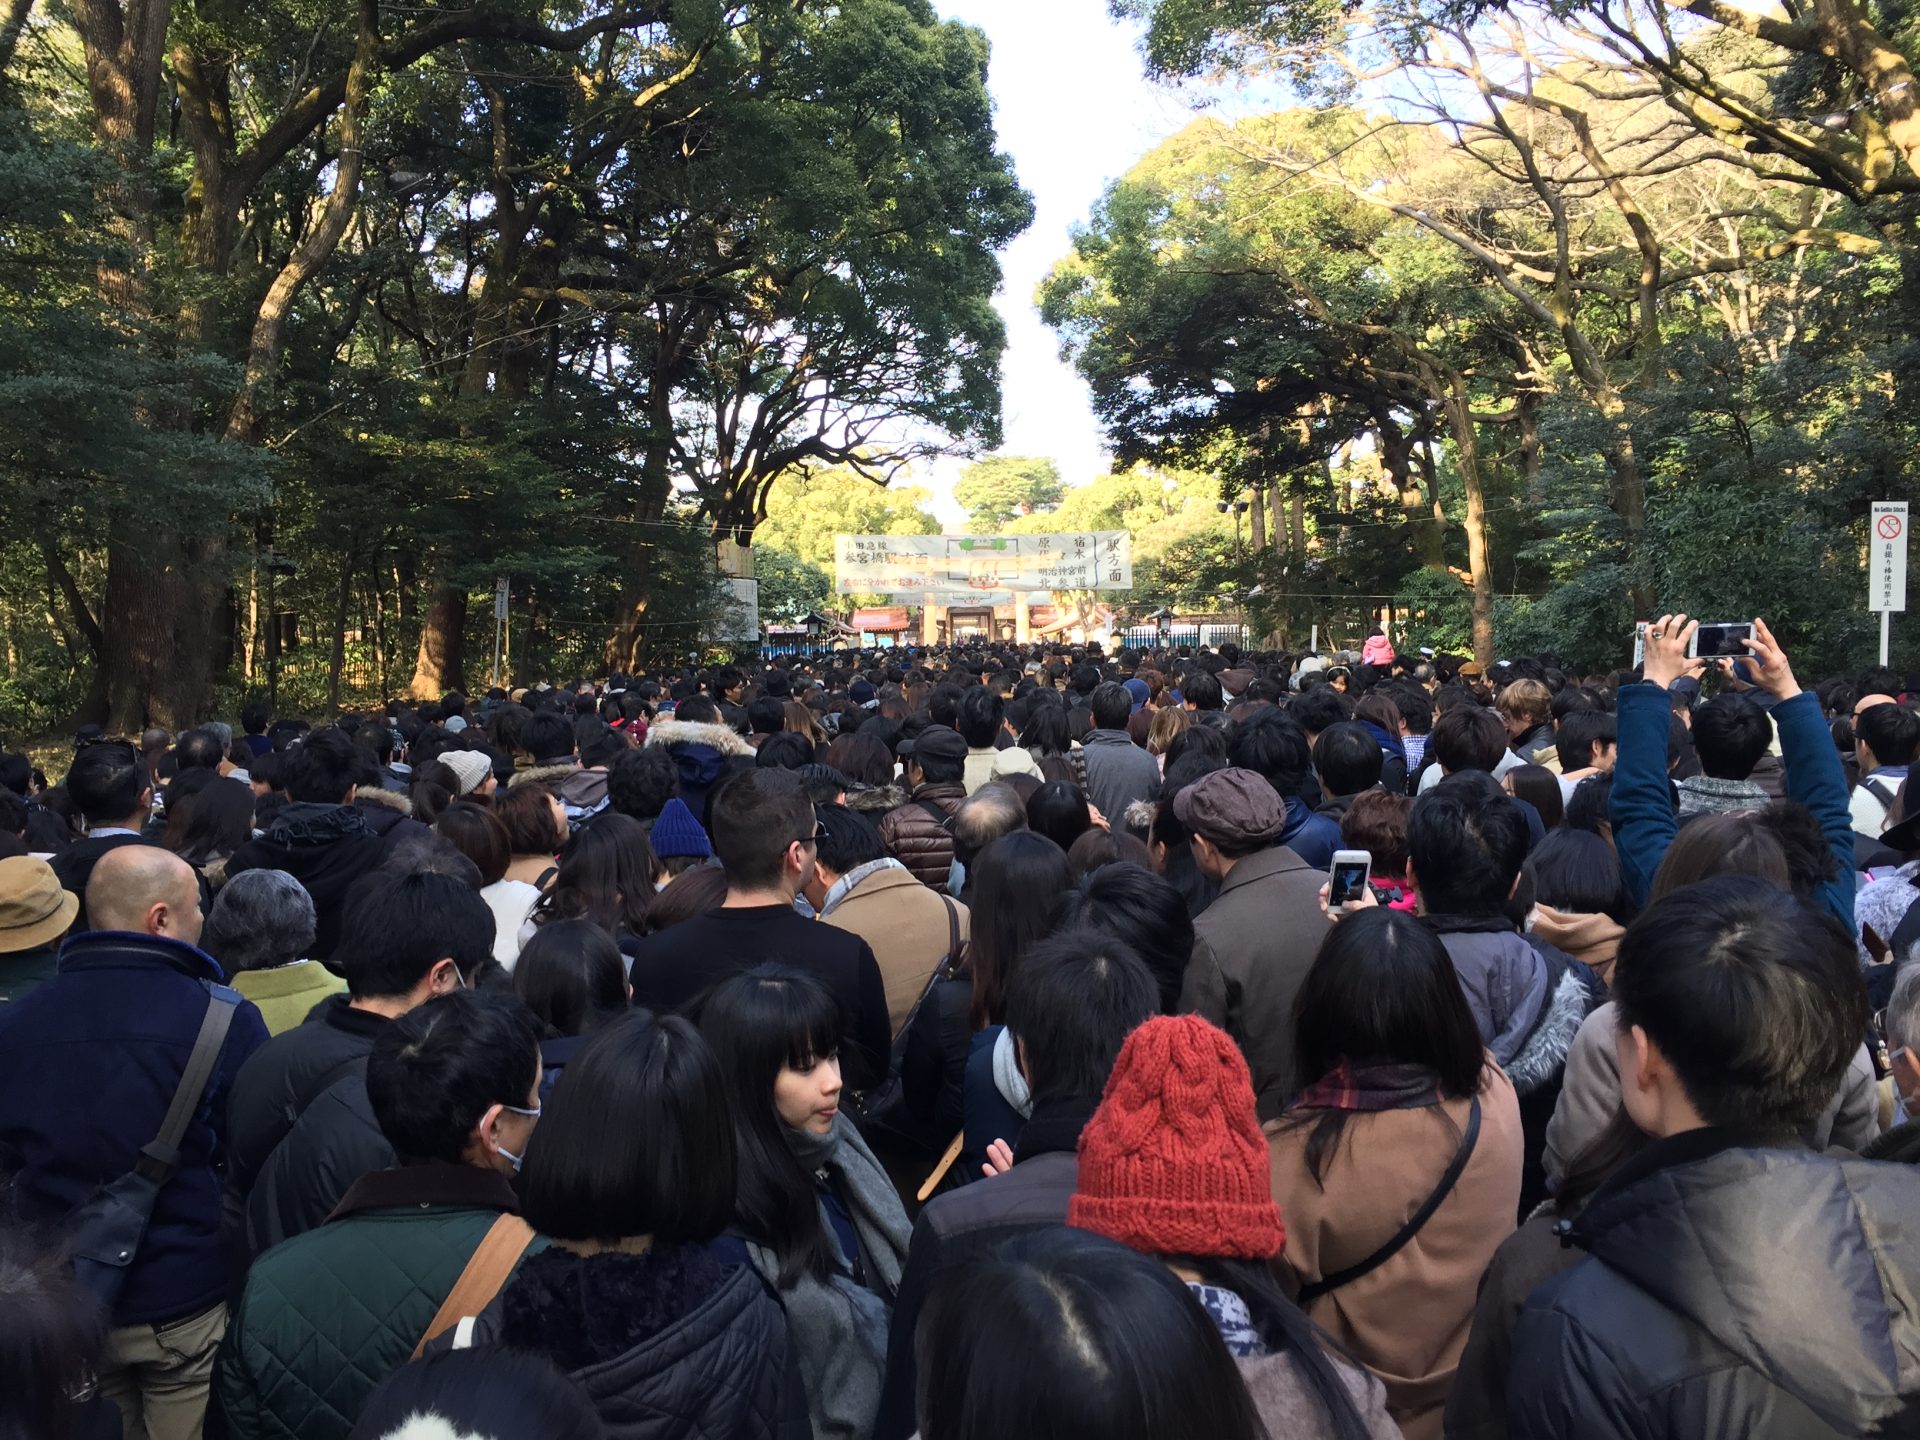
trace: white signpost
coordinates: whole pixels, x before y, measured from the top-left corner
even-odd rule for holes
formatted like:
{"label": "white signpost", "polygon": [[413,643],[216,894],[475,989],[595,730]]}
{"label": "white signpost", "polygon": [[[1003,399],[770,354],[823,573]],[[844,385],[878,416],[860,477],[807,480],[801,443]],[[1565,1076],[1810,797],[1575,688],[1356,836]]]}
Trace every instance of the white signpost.
{"label": "white signpost", "polygon": [[1870,524],[1870,608],[1879,611],[1881,620],[1880,665],[1889,665],[1891,614],[1906,610],[1909,507],[1907,502],[1876,502],[1872,505]]}

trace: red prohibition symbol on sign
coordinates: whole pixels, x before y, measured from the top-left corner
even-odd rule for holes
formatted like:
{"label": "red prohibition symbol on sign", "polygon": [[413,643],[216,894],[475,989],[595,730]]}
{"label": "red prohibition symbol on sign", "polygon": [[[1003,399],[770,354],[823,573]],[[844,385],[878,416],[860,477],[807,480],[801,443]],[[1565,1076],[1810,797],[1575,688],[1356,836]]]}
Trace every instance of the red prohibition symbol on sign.
{"label": "red prohibition symbol on sign", "polygon": [[1877,526],[1878,533],[1883,539],[1892,540],[1899,538],[1902,531],[1902,520],[1896,515],[1889,514],[1881,517]]}

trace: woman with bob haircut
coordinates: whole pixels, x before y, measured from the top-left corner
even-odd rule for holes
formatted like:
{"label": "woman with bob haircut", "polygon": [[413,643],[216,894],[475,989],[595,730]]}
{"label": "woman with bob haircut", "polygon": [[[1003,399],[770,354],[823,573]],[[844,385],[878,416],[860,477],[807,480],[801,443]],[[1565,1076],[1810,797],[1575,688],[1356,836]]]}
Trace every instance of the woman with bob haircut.
{"label": "woman with bob haircut", "polygon": [[543,1024],[541,1047],[543,1099],[552,1093],[562,1072],[584,1049],[592,1035],[627,1013],[631,995],[622,955],[610,934],[589,920],[569,920],[541,927],[521,954],[512,974],[512,989]]}
{"label": "woman with bob haircut", "polygon": [[1385,1384],[1389,1412],[1409,1440],[1440,1436],[1443,1410],[1468,1334],[1480,1280],[1499,1245],[1516,1227],[1524,1146],[1518,1101],[1511,1083],[1485,1050],[1452,964],[1438,937],[1416,918],[1390,910],[1366,909],[1344,919],[1328,934],[1295,1002],[1296,1075],[1302,1091],[1281,1117],[1267,1126],[1274,1196],[1287,1220],[1287,1247],[1278,1269],[1304,1311]]}
{"label": "woman with bob haircut", "polygon": [[543,1355],[585,1390],[612,1438],[678,1433],[774,1440],[805,1440],[807,1419],[795,1344],[780,1306],[749,1262],[746,1245],[724,1234],[733,1218],[737,1171],[734,1131],[721,1064],[690,1022],[637,1010],[600,1029],[562,1077],[529,1144],[519,1184],[522,1217],[549,1245],[529,1258],[471,1330],[471,1343]]}
{"label": "woman with bob haircut", "polygon": [[808,975],[778,966],[759,966],[719,982],[700,1005],[699,1026],[724,1071],[738,1160],[737,1185],[727,1185],[735,1222],[756,1270],[777,1290],[794,1332],[815,1440],[862,1440],[871,1433],[880,1398],[894,1297],[904,1268],[910,1227],[892,1181],[840,1107],[842,1084],[838,1055],[843,1017],[832,994]]}
{"label": "woman with bob haircut", "polygon": [[935,1279],[917,1333],[918,1415],[922,1440],[1005,1440],[1013,1435],[1052,1440],[1268,1440],[1268,1433],[1216,1325],[1184,1282],[1161,1262],[1094,1234],[1052,1227],[1018,1237],[988,1257],[944,1269]]}

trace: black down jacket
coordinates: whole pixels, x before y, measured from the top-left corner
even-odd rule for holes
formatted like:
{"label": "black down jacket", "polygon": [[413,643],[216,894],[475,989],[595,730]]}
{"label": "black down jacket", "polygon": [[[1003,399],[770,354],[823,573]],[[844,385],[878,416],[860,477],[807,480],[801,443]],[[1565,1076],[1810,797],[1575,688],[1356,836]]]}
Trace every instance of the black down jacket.
{"label": "black down jacket", "polygon": [[1516,1439],[1597,1440],[1601,1437],[1737,1437],[1741,1440],[1805,1440],[1833,1436],[1920,1436],[1920,1173],[1910,1167],[1844,1159],[1796,1149],[1728,1148],[1728,1132],[1707,1130],[1657,1141],[1608,1182],[1571,1227],[1572,1239],[1591,1256],[1531,1296],[1516,1328],[1508,1403],[1509,1432]]}
{"label": "black down jacket", "polygon": [[567,1371],[592,1399],[610,1440],[811,1440],[805,1390],[786,1314],[737,1241],[724,1239],[709,1246],[667,1246],[641,1254],[605,1253],[583,1258],[554,1246],[529,1259],[476,1323],[472,1343],[533,1350]]}

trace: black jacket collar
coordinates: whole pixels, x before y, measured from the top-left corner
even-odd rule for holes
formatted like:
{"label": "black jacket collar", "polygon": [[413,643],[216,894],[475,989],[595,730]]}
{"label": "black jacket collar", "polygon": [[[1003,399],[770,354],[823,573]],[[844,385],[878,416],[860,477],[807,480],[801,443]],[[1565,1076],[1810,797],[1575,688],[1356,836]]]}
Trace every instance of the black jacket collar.
{"label": "black jacket collar", "polygon": [[372,1011],[352,1008],[349,996],[343,994],[328,997],[321,1005],[317,1021],[345,1033],[370,1040],[378,1037],[390,1022],[387,1017]]}
{"label": "black jacket collar", "polygon": [[1036,1103],[1032,1113],[1021,1131],[1016,1154],[1016,1164],[1049,1153],[1076,1153],[1082,1133],[1097,1107],[1097,1098],[1072,1097]]}
{"label": "black jacket collar", "polygon": [[366,1173],[352,1185],[328,1218],[329,1222],[370,1210],[435,1206],[490,1210],[518,1214],[519,1200],[506,1176],[498,1172],[469,1165],[434,1162]]}
{"label": "black jacket collar", "polygon": [[1794,1137],[1726,1127],[1705,1127],[1650,1141],[1613,1171],[1595,1193],[1579,1218],[1562,1224],[1561,1229],[1577,1240],[1593,1235],[1595,1228],[1589,1220],[1604,1222],[1611,1201],[1639,1183],[1664,1170],[1694,1164],[1730,1150],[1760,1148],[1805,1150],[1805,1144]]}

